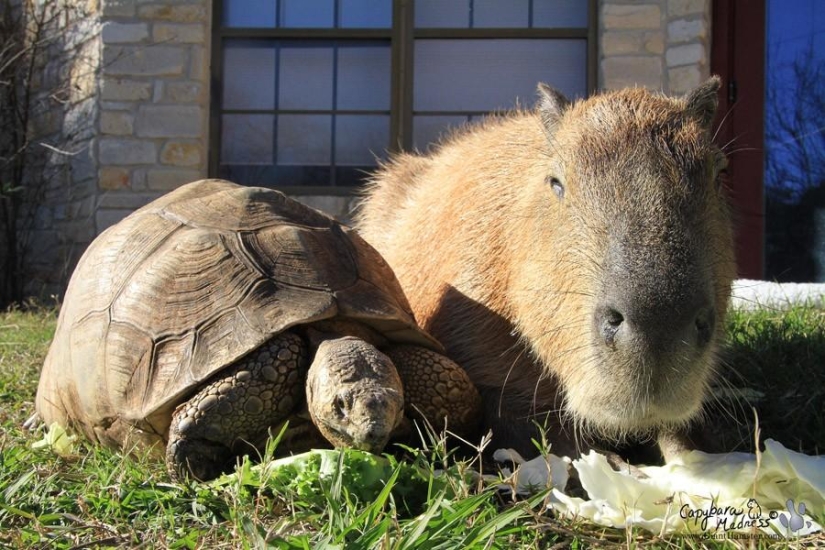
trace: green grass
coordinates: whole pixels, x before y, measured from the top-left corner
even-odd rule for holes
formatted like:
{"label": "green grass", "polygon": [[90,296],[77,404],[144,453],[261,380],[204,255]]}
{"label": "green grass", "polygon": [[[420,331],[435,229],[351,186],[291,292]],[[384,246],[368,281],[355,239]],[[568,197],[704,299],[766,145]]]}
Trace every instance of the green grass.
{"label": "green grass", "polygon": [[[543,495],[515,503],[491,490],[480,490],[457,471],[462,466],[438,450],[420,452],[419,461],[426,468],[447,463],[455,467],[445,483],[422,489],[423,506],[408,507],[392,490],[392,483],[371,501],[360,501],[339,478],[321,487],[320,497],[309,497],[305,491],[276,492],[247,478],[248,466],[241,467],[237,482],[216,486],[172,483],[162,465],[145,456],[129,457],[80,442],[72,456],[32,450],[31,444],[43,434],[24,431],[22,424],[32,412],[39,371],[57,320],[53,309],[0,312],[0,547],[5,548],[463,548],[573,548],[604,547],[673,548],[723,548],[727,544],[677,537],[660,539],[642,531],[622,531],[553,518],[543,512]],[[735,313],[729,323],[730,342],[725,358],[726,395],[739,394],[738,401],[720,397],[726,420],[731,410],[745,422],[751,422],[751,404],[758,409],[763,435],[808,452],[821,452],[825,444],[825,309],[799,308],[783,314],[771,312]],[[751,426],[743,424],[727,434],[730,441],[752,442]],[[810,538],[805,544],[825,546],[825,536]],[[751,403],[740,396],[763,395]],[[754,547],[767,548],[769,543],[761,539]]]}
{"label": "green grass", "polygon": [[[726,388],[725,397],[719,399],[715,427],[719,428],[717,435],[724,439],[723,448],[753,451],[754,408],[758,414],[760,431],[763,439],[774,438],[789,448],[810,454],[825,454],[825,307],[797,307],[785,312],[759,310],[751,312],[733,311],[728,322],[728,344],[724,354],[720,387]],[[724,411],[720,416],[718,408]]]}

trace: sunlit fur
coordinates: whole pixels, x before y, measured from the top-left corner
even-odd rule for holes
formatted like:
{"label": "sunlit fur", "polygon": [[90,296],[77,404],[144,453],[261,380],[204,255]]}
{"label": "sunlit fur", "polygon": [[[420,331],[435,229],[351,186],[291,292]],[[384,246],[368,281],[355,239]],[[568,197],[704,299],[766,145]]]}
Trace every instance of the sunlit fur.
{"label": "sunlit fur", "polygon": [[[378,249],[395,271],[422,326],[444,343],[450,356],[465,367],[485,398],[485,420],[498,430],[499,443],[525,448],[533,420],[544,420],[556,442],[594,432],[618,441],[627,435],[643,436],[687,422],[699,412],[714,368],[734,266],[730,216],[716,177],[724,157],[711,142],[710,127],[718,82],[711,81],[687,98],[671,98],[639,89],[620,90],[563,106],[545,97],[542,108],[495,117],[455,133],[428,155],[399,154],[376,173],[358,214],[357,225],[365,239]],[[608,274],[627,272],[635,292],[654,305],[678,299],[687,286],[707,293],[716,314],[711,344],[699,349],[687,342],[663,354],[655,364],[643,353],[610,353],[594,336],[591,319],[598,301],[616,282]],[[607,266],[609,251],[616,248],[627,265]],[[556,178],[565,188],[561,199],[552,189],[549,178]]]}

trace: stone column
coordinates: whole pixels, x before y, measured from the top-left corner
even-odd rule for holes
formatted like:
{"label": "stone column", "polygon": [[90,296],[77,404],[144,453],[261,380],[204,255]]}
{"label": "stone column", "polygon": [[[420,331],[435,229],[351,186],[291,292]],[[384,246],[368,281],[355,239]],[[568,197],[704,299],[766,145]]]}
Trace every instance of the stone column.
{"label": "stone column", "polygon": [[33,215],[33,223],[24,222],[20,228],[24,258],[25,294],[43,299],[62,292],[77,261],[96,234],[94,216],[97,200],[96,124],[98,108],[97,81],[100,56],[98,7],[93,1],[72,6],[52,5],[62,16],[51,20],[56,27],[47,27],[43,65],[40,59],[34,77],[29,136],[31,154],[27,155],[31,181],[25,182],[40,189],[26,199],[30,202],[24,216]]}
{"label": "stone column", "polygon": [[641,86],[671,94],[682,94],[698,85],[709,76],[710,58],[710,0],[600,0],[600,88],[613,89],[629,86]]}
{"label": "stone column", "polygon": [[153,2],[142,0],[102,0],[102,58],[99,101],[98,182],[100,197],[96,218],[96,228],[98,233],[135,209],[183,183],[205,177],[207,172],[209,47],[211,2],[207,0],[169,0]]}

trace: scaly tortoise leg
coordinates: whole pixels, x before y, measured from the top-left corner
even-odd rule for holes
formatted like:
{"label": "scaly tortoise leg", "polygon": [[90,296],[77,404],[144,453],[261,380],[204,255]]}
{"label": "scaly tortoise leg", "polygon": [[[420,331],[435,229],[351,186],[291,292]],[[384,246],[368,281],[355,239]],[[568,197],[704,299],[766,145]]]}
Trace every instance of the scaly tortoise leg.
{"label": "scaly tortoise leg", "polygon": [[166,453],[166,463],[171,475],[177,478],[195,478],[203,481],[211,479],[231,469],[235,458],[266,440],[268,429],[286,419],[304,401],[304,389],[308,360],[307,346],[300,337],[290,333],[281,333],[232,365],[222,371],[175,411],[170,428]]}
{"label": "scaly tortoise leg", "polygon": [[404,386],[406,416],[412,419],[423,417],[435,430],[442,430],[446,424],[448,431],[462,437],[474,437],[479,427],[481,416],[481,397],[464,369],[447,357],[426,348],[409,345],[391,347],[385,353],[392,359],[401,377]]}

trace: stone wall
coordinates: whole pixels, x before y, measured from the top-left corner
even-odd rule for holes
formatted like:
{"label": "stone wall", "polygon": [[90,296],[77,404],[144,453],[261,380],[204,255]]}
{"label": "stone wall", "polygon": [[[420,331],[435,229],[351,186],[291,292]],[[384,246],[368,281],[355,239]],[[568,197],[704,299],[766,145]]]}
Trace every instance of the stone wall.
{"label": "stone wall", "polygon": [[60,52],[54,52],[54,62],[43,70],[43,89],[52,95],[53,78],[68,78],[68,92],[39,115],[32,129],[33,137],[50,147],[45,161],[48,183],[34,202],[34,224],[27,231],[26,268],[28,294],[42,297],[61,293],[81,254],[98,233],[139,207],[179,185],[207,175],[209,51],[211,0],[68,0],[77,18],[67,20]]}
{"label": "stone wall", "polygon": [[672,94],[682,94],[697,86],[710,75],[710,0],[601,0],[599,18],[600,88],[611,89],[638,85]]}
{"label": "stone wall", "polygon": [[100,232],[132,211],[177,186],[207,176],[209,51],[211,0],[101,0],[101,42],[102,60],[99,97],[100,105],[97,150],[99,203],[95,218],[96,230]]}
{"label": "stone wall", "polygon": [[[73,155],[61,157],[66,169],[63,179],[52,185],[38,211],[38,225],[33,235],[31,292],[38,295],[61,291],[80,254],[96,235],[137,208],[181,184],[207,176],[210,40],[212,0],[71,0],[89,7],[91,15],[84,28],[82,50],[88,55],[69,67],[75,92],[58,117],[51,119]],[[599,0],[599,89],[639,85],[679,95],[700,84],[709,74],[710,40],[710,0]],[[295,197],[346,221],[352,199],[344,196]]]}
{"label": "stone wall", "polygon": [[96,234],[94,219],[97,197],[97,181],[95,149],[97,110],[97,79],[100,59],[98,10],[95,2],[79,2],[73,5],[52,4],[51,8],[63,14],[54,20],[61,28],[47,28],[46,49],[43,53],[49,58],[37,70],[36,92],[31,109],[31,119],[27,132],[32,145],[27,164],[26,184],[33,192],[28,198],[32,210],[26,210],[20,228],[20,235],[24,245],[25,292],[29,295],[44,297],[62,292],[74,265]]}

